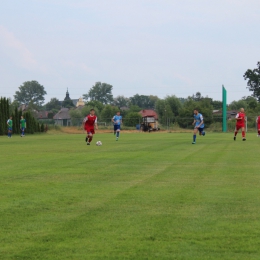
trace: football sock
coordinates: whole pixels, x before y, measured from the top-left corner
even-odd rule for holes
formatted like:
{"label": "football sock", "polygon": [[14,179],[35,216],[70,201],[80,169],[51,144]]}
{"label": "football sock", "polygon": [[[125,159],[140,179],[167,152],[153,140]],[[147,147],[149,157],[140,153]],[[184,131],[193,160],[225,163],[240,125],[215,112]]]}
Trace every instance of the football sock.
{"label": "football sock", "polygon": [[8,137],[10,137],[10,133],[8,131]]}
{"label": "football sock", "polygon": [[245,138],[245,131],[242,131],[242,137]]}
{"label": "football sock", "polygon": [[118,139],[119,136],[119,132],[118,131],[116,135]]}
{"label": "football sock", "polygon": [[92,141],[93,137],[91,135],[89,138],[89,143]]}
{"label": "football sock", "polygon": [[236,136],[238,132],[236,131],[235,130],[234,136]]}
{"label": "football sock", "polygon": [[260,135],[260,130],[258,130],[258,135]]}
{"label": "football sock", "polygon": [[193,135],[193,141],[196,142],[196,135]]}

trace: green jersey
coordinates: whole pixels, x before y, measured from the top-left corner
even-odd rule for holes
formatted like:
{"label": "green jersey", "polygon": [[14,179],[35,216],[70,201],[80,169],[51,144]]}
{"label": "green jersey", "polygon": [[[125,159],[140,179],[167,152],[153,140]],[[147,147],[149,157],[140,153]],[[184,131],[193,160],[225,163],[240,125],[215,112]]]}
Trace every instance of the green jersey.
{"label": "green jersey", "polygon": [[12,128],[13,122],[11,119],[8,119],[7,123],[9,128]]}
{"label": "green jersey", "polygon": [[21,119],[20,122],[21,128],[25,128],[26,126],[26,120],[25,119]]}

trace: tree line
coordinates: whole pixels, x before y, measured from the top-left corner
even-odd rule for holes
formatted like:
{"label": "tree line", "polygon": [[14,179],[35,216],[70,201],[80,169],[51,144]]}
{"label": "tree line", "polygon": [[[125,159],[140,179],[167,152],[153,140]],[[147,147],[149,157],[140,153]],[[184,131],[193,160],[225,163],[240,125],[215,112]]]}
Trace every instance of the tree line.
{"label": "tree line", "polygon": [[43,124],[39,124],[39,123],[29,111],[22,113],[22,111],[18,111],[18,107],[14,108],[11,112],[11,106],[8,99],[4,97],[0,97],[0,135],[6,135],[7,133],[7,120],[11,117],[12,117],[13,123],[13,133],[16,134],[20,134],[20,121],[22,114],[26,121],[26,126],[27,124],[26,133],[29,134],[33,134],[37,132],[44,132],[45,129]]}

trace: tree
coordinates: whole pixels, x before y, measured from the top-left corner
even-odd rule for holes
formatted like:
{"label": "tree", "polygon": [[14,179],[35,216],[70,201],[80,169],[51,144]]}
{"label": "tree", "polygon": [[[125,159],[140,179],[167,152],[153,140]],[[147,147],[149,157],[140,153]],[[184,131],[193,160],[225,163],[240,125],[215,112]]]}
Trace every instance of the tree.
{"label": "tree", "polygon": [[20,86],[18,91],[16,91],[14,97],[16,101],[20,104],[24,104],[29,105],[29,104],[34,105],[38,107],[42,105],[45,99],[44,97],[47,93],[42,85],[41,85],[36,81],[26,81],[28,82],[24,82],[23,85]]}
{"label": "tree", "polygon": [[[134,105],[138,106],[143,109],[154,108],[155,104],[155,99],[153,97],[155,96],[149,96],[136,94],[132,97],[130,97],[130,102],[133,106]],[[151,97],[153,98],[150,98]]]}
{"label": "tree", "polygon": [[66,108],[70,108],[75,107],[72,100],[71,99],[67,99],[62,102],[62,107]]}
{"label": "tree", "polygon": [[99,101],[103,104],[109,104],[113,102],[113,98],[112,91],[113,86],[109,84],[106,83],[96,82],[94,86],[90,89],[88,93],[83,95],[83,98],[87,100],[89,99],[91,101]]}
{"label": "tree", "polygon": [[100,111],[102,111],[104,107],[104,104],[99,101],[93,100],[88,102],[87,101],[86,106],[96,108]]}
{"label": "tree", "polygon": [[252,96],[257,98],[260,103],[260,62],[257,63],[257,68],[252,70],[250,69],[247,70],[243,76],[246,81],[247,79],[247,84],[249,91],[253,91],[253,92]]}
{"label": "tree", "polygon": [[110,105],[106,105],[102,111],[101,114],[102,121],[109,122],[111,122],[112,117],[115,115],[118,110],[118,108]]}
{"label": "tree", "polygon": [[114,97],[113,104],[119,108],[124,107],[128,107],[129,105],[129,98],[127,98],[123,96],[117,96],[115,99]]}
{"label": "tree", "polygon": [[123,122],[125,126],[132,126],[132,127],[137,125],[138,123],[139,125],[141,121],[142,123],[142,118],[141,114],[140,114],[136,112],[129,112],[126,116]]}
{"label": "tree", "polygon": [[60,101],[56,98],[51,98],[51,100],[47,103],[46,103],[45,107],[46,105],[46,110],[48,111],[55,110],[59,110],[61,107]]}

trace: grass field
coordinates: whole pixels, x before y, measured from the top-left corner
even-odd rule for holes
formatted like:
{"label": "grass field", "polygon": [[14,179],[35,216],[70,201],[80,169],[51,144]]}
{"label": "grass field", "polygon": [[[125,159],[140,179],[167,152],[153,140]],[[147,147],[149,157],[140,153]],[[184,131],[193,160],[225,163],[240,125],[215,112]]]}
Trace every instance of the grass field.
{"label": "grass field", "polygon": [[196,146],[191,144],[192,134],[180,133],[123,134],[117,143],[112,134],[97,134],[94,139],[103,141],[103,146],[86,146],[83,135],[62,134],[58,135],[45,134],[41,135],[33,135],[22,138],[15,136],[11,139],[0,137],[0,259],[42,259],[46,260],[61,259],[223,259],[260,259],[260,170],[259,155],[260,141],[255,134],[247,134],[247,142],[241,142],[241,133],[235,143],[232,134],[208,134],[204,137],[198,137]]}

